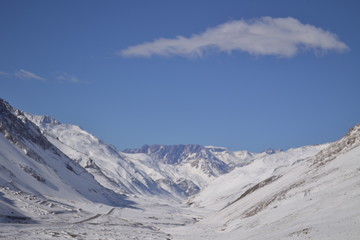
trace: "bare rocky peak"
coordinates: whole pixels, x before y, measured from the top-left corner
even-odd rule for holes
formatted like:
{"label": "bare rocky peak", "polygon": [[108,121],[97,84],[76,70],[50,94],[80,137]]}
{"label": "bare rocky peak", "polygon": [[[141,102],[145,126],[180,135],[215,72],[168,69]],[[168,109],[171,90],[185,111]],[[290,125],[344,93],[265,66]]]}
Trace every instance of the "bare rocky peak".
{"label": "bare rocky peak", "polygon": [[346,152],[360,145],[360,124],[358,124],[351,128],[345,136],[338,141],[337,141],[333,143],[328,147],[319,152],[312,160],[312,165],[316,167],[318,167],[322,166],[336,158],[338,155]]}

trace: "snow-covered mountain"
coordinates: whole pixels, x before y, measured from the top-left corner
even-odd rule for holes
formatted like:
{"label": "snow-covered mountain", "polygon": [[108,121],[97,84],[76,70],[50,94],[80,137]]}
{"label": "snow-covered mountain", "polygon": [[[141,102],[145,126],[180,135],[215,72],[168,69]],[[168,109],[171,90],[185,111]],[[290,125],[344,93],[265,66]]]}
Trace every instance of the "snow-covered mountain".
{"label": "snow-covered mountain", "polygon": [[[63,124],[48,116],[35,116],[16,109],[0,98],[0,213],[1,237],[8,239],[47,239],[51,237],[59,237],[63,239],[144,239],[148,237],[155,239],[296,239],[357,239],[360,234],[360,125],[355,126],[348,134],[337,142],[289,149],[285,151],[270,149],[260,153],[253,153],[246,151],[234,151],[221,147],[194,145],[145,145],[139,149],[127,149],[122,152],[75,125]],[[35,223],[30,225],[12,225],[12,223]]]}
{"label": "snow-covered mountain", "polygon": [[[188,145],[145,145],[139,149],[125,149],[124,152],[129,153],[144,153],[164,164],[179,165],[186,163],[190,163],[193,167],[198,168],[204,173],[210,176],[217,176],[221,175],[230,171],[229,166],[218,158],[212,154],[212,149],[199,145],[190,144]],[[226,149],[220,149],[224,151]]]}
{"label": "snow-covered mountain", "polygon": [[[101,203],[111,205],[117,205],[125,203],[123,196],[103,187],[95,180],[93,176],[77,163],[68,158],[65,154],[52,144],[43,136],[38,127],[26,118],[23,112],[15,109],[6,102],[0,99],[0,185],[4,190],[15,191],[18,195],[25,194],[36,196],[47,200],[67,202],[75,201],[78,202],[84,202]],[[26,216],[26,212],[21,214],[19,212],[13,204],[9,204],[5,197],[1,197],[0,218],[9,217],[15,213]]]}
{"label": "snow-covered mountain", "polygon": [[69,124],[63,124],[48,116],[37,116],[26,113],[26,117],[37,125],[47,139],[69,157],[81,165],[89,172],[104,186],[117,192],[138,195],[149,195],[182,199],[196,194],[216,178],[221,175],[228,173],[236,167],[242,166],[248,164],[251,160],[260,155],[270,155],[275,152],[266,152],[259,154],[251,153],[246,151],[232,152],[225,148],[195,145],[172,145],[168,146],[162,145],[145,145],[139,149],[127,149],[122,152],[118,150],[113,146],[102,141],[96,137],[77,126]]}
{"label": "snow-covered mountain", "polygon": [[[145,145],[139,149],[125,149],[124,152],[129,154],[128,157],[133,157],[137,154],[144,154],[152,159],[153,165],[157,165],[160,169],[164,170],[171,179],[182,187],[191,187],[191,190],[187,189],[188,195],[192,195],[198,192],[209,184],[213,180],[219,176],[228,173],[233,170],[235,166],[242,166],[250,162],[256,154],[245,151],[233,152],[225,148],[220,147],[204,146],[192,144],[186,145]],[[141,162],[146,165],[149,161],[148,160]]]}
{"label": "snow-covered mountain", "polygon": [[[307,239],[357,239],[360,235],[360,140],[360,125],[356,125],[345,137],[334,143],[317,146],[312,151],[322,150],[313,156],[303,153],[309,151],[308,147],[291,150],[273,159],[268,157],[256,160],[249,164],[217,179],[207,188],[191,201],[192,205],[215,209],[215,211],[196,224],[185,229],[191,233],[192,239]],[[181,231],[185,228],[176,228],[175,232],[180,236],[184,236]]]}
{"label": "snow-covered mountain", "polygon": [[159,196],[170,195],[169,193],[160,187],[152,178],[142,171],[137,169],[134,163],[124,154],[119,151],[113,146],[105,143],[96,137],[82,129],[78,126],[69,124],[63,124],[52,118],[47,116],[36,116],[29,114],[25,116],[39,127],[46,138],[70,158],[81,165],[90,173],[94,176],[96,180],[104,186],[113,190],[116,192],[139,195],[146,195],[150,194]]}
{"label": "snow-covered mountain", "polygon": [[[161,163],[179,166],[186,164],[190,164],[193,168],[198,170],[209,177],[217,177],[231,171],[235,166],[239,167],[247,164],[259,154],[242,151],[233,152],[224,147],[204,146],[193,144],[184,145],[180,144],[178,145],[145,145],[139,149],[125,149],[124,153],[144,153]],[[274,154],[275,152],[263,152],[266,154]]]}
{"label": "snow-covered mountain", "polygon": [[[275,179],[280,174],[287,171],[292,165],[316,154],[327,147],[330,144],[322,144],[290,149],[286,151],[278,151],[271,154],[263,153],[255,155],[250,163],[244,166],[235,169],[228,174],[218,178],[212,182],[210,186],[204,189],[202,193],[189,200],[189,204],[195,204],[199,207],[204,207],[219,210],[225,207],[229,204],[237,199],[241,191],[246,192],[246,190],[253,187],[257,184],[263,181],[269,181],[266,179]],[[212,194],[216,191],[216,195]]]}
{"label": "snow-covered mountain", "polygon": [[258,158],[275,155],[282,151],[274,150],[268,150],[261,153],[253,153],[246,151],[238,151],[234,152],[222,147],[191,145],[145,145],[139,149],[127,149],[122,152],[113,146],[102,141],[90,133],[75,125],[61,123],[55,119],[48,116],[38,116],[27,113],[22,113],[23,117],[29,120],[41,130],[41,134],[54,146],[69,158],[83,167],[103,186],[118,193],[176,199],[180,200],[196,194],[209,185],[213,180],[222,175],[230,173],[236,168],[245,166]]}
{"label": "snow-covered mountain", "polygon": [[[26,113],[26,117],[38,126],[46,138],[53,144],[70,158],[81,165],[90,173],[94,176],[96,180],[104,186],[116,192],[128,194],[147,196],[155,196],[164,198],[183,199],[190,195],[196,194],[200,189],[199,185],[204,187],[209,181],[204,179],[193,174],[180,171],[173,164],[163,163],[156,160],[149,155],[140,153],[122,153],[113,146],[102,141],[96,137],[77,126],[69,124],[63,124],[48,116],[37,116]],[[203,175],[207,177],[204,172]]]}

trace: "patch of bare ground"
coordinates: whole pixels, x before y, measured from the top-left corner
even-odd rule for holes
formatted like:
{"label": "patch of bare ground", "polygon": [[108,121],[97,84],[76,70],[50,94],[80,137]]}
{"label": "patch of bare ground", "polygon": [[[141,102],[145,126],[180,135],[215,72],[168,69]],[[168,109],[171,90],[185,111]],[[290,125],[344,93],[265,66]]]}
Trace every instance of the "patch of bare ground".
{"label": "patch of bare ground", "polygon": [[304,184],[306,182],[304,181],[300,181],[296,183],[295,183],[280,191],[272,195],[268,198],[266,200],[262,201],[251,207],[243,212],[242,217],[245,218],[253,216],[257,214],[263,210],[268,206],[275,201],[279,201],[285,198],[286,197],[286,193],[292,189]]}
{"label": "patch of bare ground", "polygon": [[245,191],[242,195],[232,202],[227,205],[223,208],[220,210],[222,210],[230,206],[236,202],[240,200],[246,196],[265,186],[273,182],[281,177],[280,175],[278,176],[273,176],[266,179],[258,183],[252,187],[251,187]]}
{"label": "patch of bare ground", "polygon": [[356,147],[360,144],[360,124],[358,125],[357,125],[351,129],[349,131],[343,138],[336,142],[332,144],[328,147],[322,150],[317,154],[316,154],[312,160],[311,167],[312,165],[315,169],[320,167],[335,159],[337,156],[350,150]]}
{"label": "patch of bare ground", "polygon": [[292,233],[287,236],[291,237],[300,237],[304,235],[308,235],[311,231],[312,229],[311,227],[309,228],[305,228],[298,231]]}

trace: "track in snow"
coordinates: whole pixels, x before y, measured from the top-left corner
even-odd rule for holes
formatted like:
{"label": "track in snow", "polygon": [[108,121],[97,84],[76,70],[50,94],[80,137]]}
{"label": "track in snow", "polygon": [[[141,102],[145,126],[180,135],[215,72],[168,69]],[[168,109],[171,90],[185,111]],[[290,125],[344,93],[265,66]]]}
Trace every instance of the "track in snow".
{"label": "track in snow", "polygon": [[100,217],[101,216],[107,216],[111,214],[112,214],[112,213],[115,209],[116,208],[111,208],[113,209],[110,209],[108,213],[104,214],[97,214],[91,217],[81,221],[73,223],[74,224],[78,224],[90,221]]}

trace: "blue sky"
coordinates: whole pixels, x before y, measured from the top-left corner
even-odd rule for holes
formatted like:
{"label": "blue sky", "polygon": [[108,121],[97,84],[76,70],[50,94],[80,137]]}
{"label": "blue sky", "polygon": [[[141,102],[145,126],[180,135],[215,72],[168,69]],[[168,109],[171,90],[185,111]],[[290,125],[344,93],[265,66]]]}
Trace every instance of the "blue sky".
{"label": "blue sky", "polygon": [[64,123],[76,124],[120,149],[140,147],[144,144],[180,144],[193,143],[228,147],[233,150],[247,149],[253,151],[260,151],[269,148],[287,148],[333,141],[344,135],[346,131],[360,121],[360,33],[357,26],[360,21],[360,3],[356,1],[259,0],[251,1],[106,1],[35,1],[1,0],[0,5],[0,96],[18,108],[31,113],[52,116]]}

